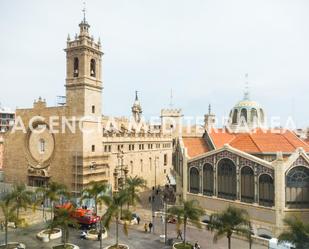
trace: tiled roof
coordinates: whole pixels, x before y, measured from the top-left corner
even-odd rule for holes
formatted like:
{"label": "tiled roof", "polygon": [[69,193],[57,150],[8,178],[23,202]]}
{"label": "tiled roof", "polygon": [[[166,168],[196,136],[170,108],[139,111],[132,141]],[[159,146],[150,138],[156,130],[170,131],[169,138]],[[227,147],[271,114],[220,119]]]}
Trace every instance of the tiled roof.
{"label": "tiled roof", "polygon": [[183,137],[182,139],[185,147],[187,148],[188,155],[189,157],[193,157],[207,152],[209,151],[209,149],[206,143],[203,138],[199,137]]}
{"label": "tiled roof", "polygon": [[235,148],[243,151],[249,153],[275,153],[279,151],[283,152],[290,153],[294,152],[298,147],[303,147],[305,151],[309,151],[309,144],[306,143],[299,138],[292,132],[288,130],[283,130],[275,133],[270,130],[262,131],[264,130],[259,129],[255,132],[251,133],[229,133],[227,130],[221,129],[219,130],[210,132],[209,135],[212,141],[217,149],[222,147],[225,143],[230,145]]}

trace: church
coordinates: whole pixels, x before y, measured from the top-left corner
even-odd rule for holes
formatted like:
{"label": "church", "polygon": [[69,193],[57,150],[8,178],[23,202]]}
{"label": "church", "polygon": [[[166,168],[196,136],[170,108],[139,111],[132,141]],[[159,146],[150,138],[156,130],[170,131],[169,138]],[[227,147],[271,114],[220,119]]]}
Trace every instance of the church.
{"label": "church", "polygon": [[[84,17],[79,26],[79,34],[72,40],[68,35],[66,50],[66,82],[65,86],[66,94],[64,103],[57,106],[49,107],[41,97],[34,102],[32,108],[16,109],[16,124],[21,123],[25,124],[24,130],[19,130],[14,127],[4,135],[3,150],[4,161],[3,166],[5,183],[24,183],[31,186],[37,187],[46,185],[51,181],[63,183],[74,193],[78,193],[93,181],[109,183],[113,190],[117,190],[128,176],[141,176],[147,181],[148,188],[157,185],[163,185],[169,182],[172,165],[172,135],[165,135],[158,129],[153,131],[145,125],[138,129],[129,129],[130,119],[121,117],[110,117],[102,115],[102,104],[103,78],[101,69],[103,57],[102,46],[100,40],[96,41],[89,33],[90,26]],[[132,107],[132,119],[137,124],[142,123],[142,107],[137,94]],[[76,130],[66,129],[59,132],[53,129],[54,122],[52,116],[66,121],[66,128],[74,126],[81,128]],[[174,110],[165,110],[166,117]],[[83,132],[88,130],[92,132]]]}
{"label": "church", "polygon": [[174,158],[177,186],[177,192],[180,197],[189,200],[196,199],[206,211],[208,216],[215,212],[226,209],[229,205],[248,210],[253,226],[254,235],[271,237],[276,236],[280,233],[283,227],[283,218],[287,215],[294,214],[298,215],[304,220],[309,220],[309,145],[298,137],[293,131],[281,129],[274,131],[265,127],[265,111],[257,102],[251,100],[247,91],[244,98],[235,105],[230,112],[228,124],[222,128],[215,128],[214,121],[216,116],[210,111],[205,116],[205,133],[201,136],[181,136],[177,141]]}

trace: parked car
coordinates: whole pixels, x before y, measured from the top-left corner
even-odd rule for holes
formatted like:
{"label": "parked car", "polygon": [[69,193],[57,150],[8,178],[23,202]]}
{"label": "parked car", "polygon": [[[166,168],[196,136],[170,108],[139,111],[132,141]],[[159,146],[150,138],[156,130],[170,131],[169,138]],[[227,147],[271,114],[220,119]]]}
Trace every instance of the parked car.
{"label": "parked car", "polygon": [[296,248],[293,244],[286,242],[285,242],[278,244],[278,239],[276,238],[271,238],[269,241],[269,249],[296,249]]}

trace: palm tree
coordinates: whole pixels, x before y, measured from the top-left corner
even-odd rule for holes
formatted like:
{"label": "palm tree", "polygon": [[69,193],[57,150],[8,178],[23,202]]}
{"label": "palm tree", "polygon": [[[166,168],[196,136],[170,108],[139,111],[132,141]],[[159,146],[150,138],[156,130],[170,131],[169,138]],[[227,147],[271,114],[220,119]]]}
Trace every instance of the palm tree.
{"label": "palm tree", "polygon": [[132,178],[131,176],[126,179],[126,187],[129,197],[129,199],[127,203],[128,207],[128,210],[130,205],[134,206],[136,201],[139,202],[141,201],[139,196],[139,192],[141,189],[146,187],[146,181],[142,178],[137,176],[133,177]]}
{"label": "palm tree", "polygon": [[97,208],[100,203],[101,205],[104,200],[103,201],[103,196],[106,192],[108,189],[108,185],[105,183],[95,182],[91,182],[90,185],[90,187],[86,188],[82,191],[82,194],[81,201],[85,199],[93,199],[95,204],[95,212],[97,215]]}
{"label": "palm tree", "polygon": [[303,223],[303,222],[299,217],[295,216],[291,217],[286,217],[284,220],[285,225],[287,226],[287,230],[281,233],[278,238],[278,242],[281,243],[285,242],[289,242],[294,245],[298,249],[302,249],[309,248],[309,223]]}
{"label": "palm tree", "polygon": [[227,209],[220,213],[217,213],[210,216],[210,221],[207,227],[212,231],[216,230],[213,241],[214,240],[215,244],[220,237],[226,236],[228,240],[228,249],[231,249],[231,237],[234,232],[238,234],[246,236],[249,240],[249,243],[251,243],[251,233],[249,216],[246,210],[240,209],[235,207],[229,206]]}
{"label": "palm tree", "polygon": [[38,200],[43,202],[43,213],[44,211],[44,201],[48,199],[51,203],[51,219],[53,219],[54,210],[54,206],[55,202],[58,202],[61,198],[62,197],[69,197],[70,194],[69,193],[65,185],[54,182],[50,182],[47,187],[44,187],[38,188],[36,192],[40,194],[41,194],[41,198]]}
{"label": "palm tree", "polygon": [[8,198],[14,203],[16,211],[16,216],[18,220],[19,218],[19,212],[22,207],[25,211],[26,211],[29,205],[30,206],[33,202],[32,200],[33,192],[28,190],[27,189],[25,184],[21,184],[19,185],[15,185],[12,192],[9,194]]}
{"label": "palm tree", "polygon": [[48,228],[51,235],[52,231],[56,228],[60,228],[62,230],[63,238],[64,245],[63,248],[67,248],[66,245],[68,243],[69,235],[69,226],[78,227],[78,223],[73,219],[71,218],[70,213],[71,211],[72,213],[72,209],[71,209],[60,208],[56,210],[54,219],[49,222]]}
{"label": "palm tree", "polygon": [[8,247],[8,224],[9,222],[13,222],[16,224],[20,224],[24,222],[24,220],[20,219],[17,218],[16,209],[16,205],[13,204],[10,198],[10,196],[9,194],[4,197],[3,201],[0,202],[0,208],[2,212],[2,214],[4,218],[5,239],[5,244],[7,249]]}
{"label": "palm tree", "polygon": [[[116,222],[116,240],[115,247],[118,248],[119,242],[119,223],[121,210],[121,206],[127,203],[128,199],[128,194],[126,190],[121,190],[121,191],[114,193],[113,196],[104,196],[104,201],[108,207],[107,211],[105,213],[102,217],[102,222],[104,226],[108,229],[109,229],[112,219],[115,218]],[[126,211],[123,211],[123,218],[127,221],[131,219],[131,214],[128,210],[124,210]],[[127,236],[128,233],[127,224],[127,222],[124,222],[124,232]]]}
{"label": "palm tree", "polygon": [[184,246],[186,243],[186,231],[188,220],[198,228],[201,228],[200,220],[201,218],[205,213],[205,212],[200,206],[198,201],[196,200],[191,200],[189,201],[184,201],[181,206],[174,206],[168,209],[168,213],[169,213],[176,216],[177,218],[177,225],[179,230],[182,223],[183,223],[184,236],[183,240]]}

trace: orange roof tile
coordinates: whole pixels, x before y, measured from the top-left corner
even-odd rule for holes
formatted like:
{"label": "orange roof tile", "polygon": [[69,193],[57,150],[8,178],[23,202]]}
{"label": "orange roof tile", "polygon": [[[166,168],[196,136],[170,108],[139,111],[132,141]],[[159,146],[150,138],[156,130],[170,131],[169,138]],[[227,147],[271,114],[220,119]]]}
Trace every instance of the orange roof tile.
{"label": "orange roof tile", "polygon": [[184,146],[187,148],[188,154],[189,157],[193,157],[207,152],[209,151],[209,149],[206,143],[203,138],[199,137],[183,137]]}
{"label": "orange roof tile", "polygon": [[306,143],[299,138],[292,132],[288,130],[282,130],[279,132],[275,133],[270,130],[262,131],[264,130],[259,129],[254,132],[250,133],[230,133],[226,130],[221,129],[217,131],[212,131],[209,135],[217,149],[222,147],[226,143],[237,149],[241,150],[248,153],[268,153],[266,152],[274,153],[279,151],[284,152],[291,153],[295,151],[299,147],[303,147],[305,151],[309,151],[309,144]]}

